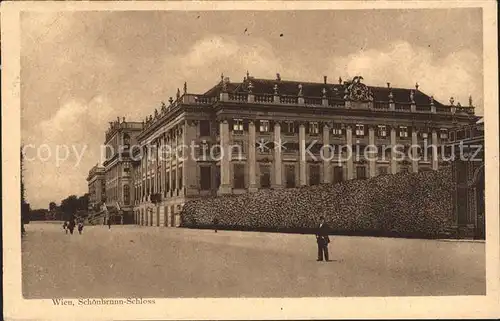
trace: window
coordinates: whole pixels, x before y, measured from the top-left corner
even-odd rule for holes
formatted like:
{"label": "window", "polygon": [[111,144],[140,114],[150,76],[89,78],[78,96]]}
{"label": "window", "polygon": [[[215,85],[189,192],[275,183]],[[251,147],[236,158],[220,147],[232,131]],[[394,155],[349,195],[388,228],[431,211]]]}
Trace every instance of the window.
{"label": "window", "polygon": [[452,131],[449,133],[450,139],[450,141],[455,141],[455,133],[456,132]]}
{"label": "window", "polygon": [[130,199],[130,189],[129,185],[124,185],[123,190],[123,197],[124,203],[125,205],[129,205]]}
{"label": "window", "polygon": [[408,166],[401,166],[400,168],[400,172],[403,173],[408,173],[409,171],[409,170]]}
{"label": "window", "polygon": [[448,133],[447,129],[440,129],[440,139],[447,139],[448,137]]}
{"label": "window", "polygon": [[286,184],[286,188],[292,188],[296,186],[295,175],[295,166],[293,165],[285,165],[285,174]]}
{"label": "window", "polygon": [[309,122],[309,134],[314,135],[318,135],[319,133],[319,126],[318,122]]}
{"label": "window", "polygon": [[233,166],[234,171],[233,175],[234,181],[234,188],[239,189],[244,189],[245,187],[245,165],[243,164],[234,164],[234,168]]}
{"label": "window", "polygon": [[170,190],[170,172],[167,172],[165,176],[165,192],[169,192]]}
{"label": "window", "polygon": [[234,141],[231,147],[231,157],[234,158],[241,158],[243,153],[244,153],[244,145],[243,141]]}
{"label": "window", "polygon": [[356,169],[356,175],[357,179],[366,179],[366,167],[364,166],[357,166]]}
{"label": "window", "polygon": [[215,171],[215,187],[218,188],[219,188],[219,187],[221,183],[220,170],[220,166],[216,166]]}
{"label": "window", "polygon": [[269,132],[270,128],[270,125],[268,120],[260,120],[259,123],[259,131],[262,132]]}
{"label": "window", "polygon": [[426,132],[421,132],[420,135],[422,139],[427,139],[428,137],[428,133]]}
{"label": "window", "polygon": [[211,167],[207,166],[200,166],[200,189],[203,190],[210,190],[211,188]]}
{"label": "window", "polygon": [[174,169],[171,173],[171,180],[172,184],[171,189],[173,192],[176,188],[176,172]]}
{"label": "window", "polygon": [[381,175],[386,175],[388,171],[387,172],[387,167],[383,166],[381,167],[379,167],[378,170],[378,174]]}
{"label": "window", "polygon": [[211,135],[210,130],[210,122],[207,120],[201,120],[199,124],[200,136],[209,136]]}
{"label": "window", "polygon": [[357,136],[361,136],[361,137],[365,135],[364,126],[363,124],[357,124],[356,126],[355,135]]}
{"label": "window", "polygon": [[384,125],[378,125],[378,137],[387,137],[387,133],[386,126]]}
{"label": "window", "polygon": [[295,134],[295,126],[294,122],[288,121],[284,123],[284,133],[287,134]]}
{"label": "window", "polygon": [[320,166],[315,164],[309,166],[309,185],[319,185],[320,183]]}
{"label": "window", "polygon": [[333,123],[332,134],[335,136],[341,136],[342,134],[342,125],[340,124],[335,123],[334,125]]}
{"label": "window", "polygon": [[408,136],[408,128],[405,126],[399,126],[399,137],[402,138],[407,138]]}
{"label": "window", "polygon": [[125,133],[123,137],[124,145],[126,148],[130,146],[130,138],[129,134]]}
{"label": "window", "polygon": [[270,167],[266,165],[260,165],[260,187],[263,188],[268,188],[271,186]]}
{"label": "window", "polygon": [[178,189],[182,189],[183,187],[183,172],[182,168],[179,168],[178,171]]}
{"label": "window", "polygon": [[234,119],[233,126],[233,132],[237,134],[242,134],[243,132],[243,120],[241,119]]}

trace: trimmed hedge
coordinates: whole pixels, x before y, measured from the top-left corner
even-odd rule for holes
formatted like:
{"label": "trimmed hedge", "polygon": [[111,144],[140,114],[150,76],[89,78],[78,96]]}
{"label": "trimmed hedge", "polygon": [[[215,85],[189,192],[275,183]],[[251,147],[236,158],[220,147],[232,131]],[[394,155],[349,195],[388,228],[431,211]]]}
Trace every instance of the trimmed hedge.
{"label": "trimmed hedge", "polygon": [[213,228],[215,218],[219,229],[275,231],[310,233],[317,223],[320,216],[324,216],[333,234],[360,235],[376,235],[429,238],[446,236],[452,212],[452,195],[453,187],[450,167],[439,170],[415,173],[401,173],[394,175],[385,175],[365,180],[350,180],[335,184],[326,184],[298,188],[274,190],[263,190],[253,193],[202,198],[188,202],[184,205],[181,215],[181,226],[192,228]]}

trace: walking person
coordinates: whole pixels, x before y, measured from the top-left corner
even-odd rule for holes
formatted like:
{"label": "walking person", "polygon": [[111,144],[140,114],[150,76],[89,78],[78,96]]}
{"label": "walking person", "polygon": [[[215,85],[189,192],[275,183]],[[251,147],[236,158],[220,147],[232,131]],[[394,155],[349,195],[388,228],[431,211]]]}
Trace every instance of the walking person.
{"label": "walking person", "polygon": [[108,224],[108,229],[112,228],[111,227],[111,216],[108,216],[107,222]]}
{"label": "walking person", "polygon": [[73,233],[74,229],[76,225],[74,218],[71,218],[69,222],[68,228],[70,232],[71,236]]}
{"label": "walking person", "polygon": [[78,231],[81,236],[83,229],[84,226],[83,221],[81,218],[78,223]]}
{"label": "walking person", "polygon": [[213,220],[213,224],[215,233],[217,233],[217,230],[219,222],[217,217],[216,216]]}
{"label": "walking person", "polygon": [[68,234],[68,222],[66,221],[64,221],[63,225],[63,229],[65,232],[65,234]]}
{"label": "walking person", "polygon": [[329,262],[328,244],[330,243],[329,234],[328,236],[329,229],[328,225],[325,223],[325,219],[322,215],[320,218],[320,223],[317,229],[316,236],[317,243],[318,249],[318,256],[317,261],[323,261],[323,256],[325,260],[325,261]]}

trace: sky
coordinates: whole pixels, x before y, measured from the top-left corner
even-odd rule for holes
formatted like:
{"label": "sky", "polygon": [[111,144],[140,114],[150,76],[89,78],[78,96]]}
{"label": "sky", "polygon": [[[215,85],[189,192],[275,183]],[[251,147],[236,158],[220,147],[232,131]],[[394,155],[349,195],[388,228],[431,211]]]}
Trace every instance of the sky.
{"label": "sky", "polygon": [[[25,177],[27,198],[33,208],[47,208],[50,201],[58,203],[70,194],[81,195],[88,191],[86,178],[90,168],[101,161],[100,150],[109,121],[124,117],[128,120],[142,121],[187,82],[189,93],[202,93],[218,82],[222,73],[233,81],[240,82],[248,71],[253,77],[274,79],[277,72],[285,80],[322,81],[325,74],[332,83],[361,74],[366,84],[384,86],[389,81],[393,87],[414,87],[417,81],[422,91],[447,104],[451,96],[463,105],[468,105],[468,96],[472,95],[477,114],[482,115],[483,77],[482,9],[427,9],[393,10],[261,11],[219,11],[215,12],[155,11],[22,12],[21,19],[21,121],[22,144],[28,145]],[[55,160],[56,145],[64,157],[67,145],[69,158],[63,162]],[[51,155],[39,147],[44,144],[51,149]]]}

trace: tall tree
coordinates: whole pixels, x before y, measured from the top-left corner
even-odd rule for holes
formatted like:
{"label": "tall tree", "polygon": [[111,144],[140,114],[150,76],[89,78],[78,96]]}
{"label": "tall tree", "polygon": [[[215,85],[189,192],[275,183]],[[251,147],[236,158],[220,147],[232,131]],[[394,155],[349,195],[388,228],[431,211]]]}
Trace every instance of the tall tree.
{"label": "tall tree", "polygon": [[60,206],[62,213],[63,211],[63,217],[65,221],[69,220],[74,217],[79,207],[79,201],[76,195],[72,195],[61,201],[61,206]]}
{"label": "tall tree", "polygon": [[20,189],[21,195],[21,211],[20,215],[21,223],[21,235],[24,235],[25,231],[25,229],[24,224],[29,223],[30,206],[29,205],[26,201],[25,193],[24,176],[24,159],[25,157],[23,153],[23,148],[21,145],[20,156],[20,181],[21,179],[20,185],[21,191]]}
{"label": "tall tree", "polygon": [[50,202],[49,205],[49,211],[53,212],[54,211],[57,209],[57,206],[55,202]]}

